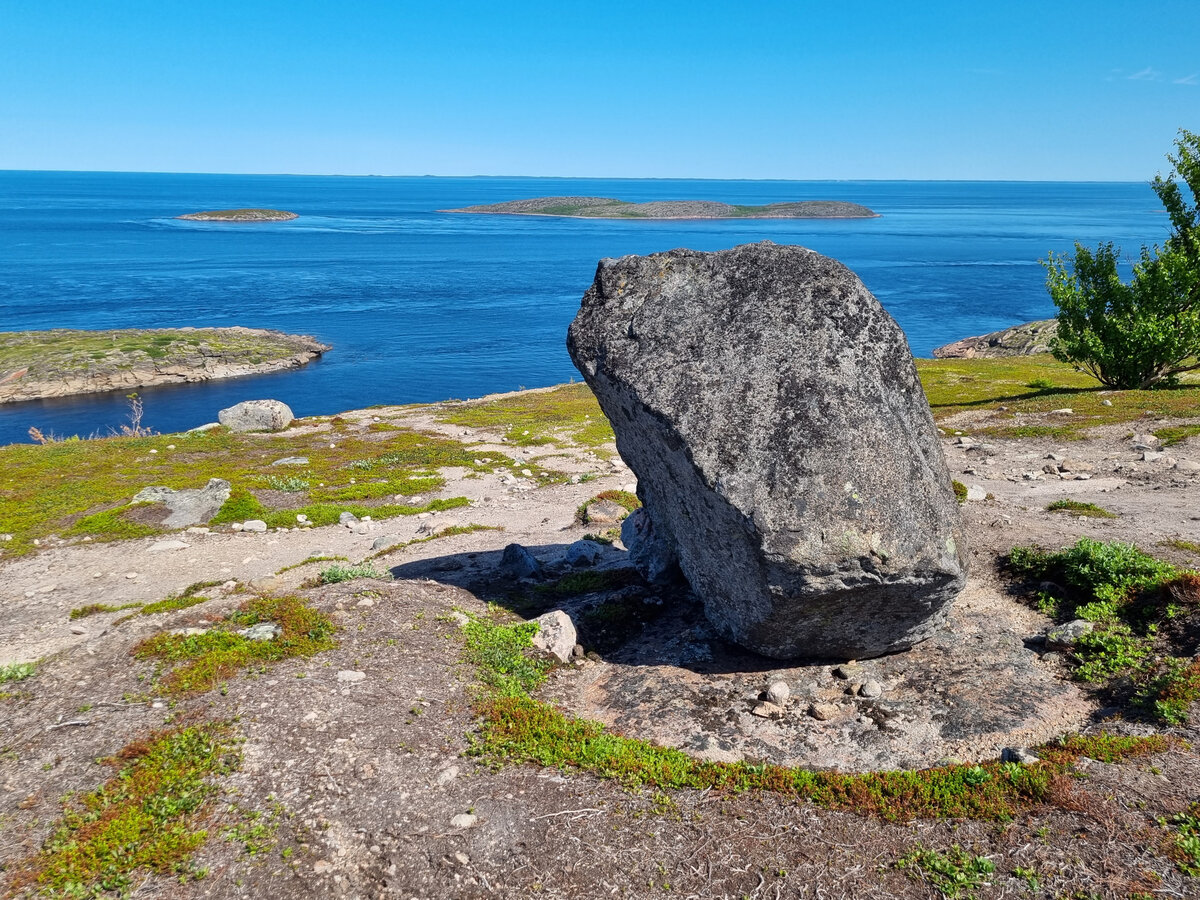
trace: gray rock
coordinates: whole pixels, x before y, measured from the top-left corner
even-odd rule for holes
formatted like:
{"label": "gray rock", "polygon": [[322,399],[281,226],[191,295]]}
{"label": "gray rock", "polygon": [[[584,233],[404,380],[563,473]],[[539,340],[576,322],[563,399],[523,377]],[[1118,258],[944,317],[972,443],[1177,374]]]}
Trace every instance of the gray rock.
{"label": "gray rock", "polygon": [[189,544],[181,540],[160,540],[151,545],[146,552],[154,553],[183,550],[189,548]]}
{"label": "gray rock", "polygon": [[1091,464],[1083,460],[1072,457],[1067,457],[1061,463],[1060,468],[1064,471],[1076,473],[1090,473],[1095,471],[1095,467]]}
{"label": "gray rock", "polygon": [[542,574],[541,565],[526,548],[519,544],[513,543],[506,546],[501,559],[500,571],[504,574],[517,579],[530,578],[540,578]]}
{"label": "gray rock", "polygon": [[811,250],[763,243],[712,253],[681,251],[603,261],[568,334],[568,349],[616,431],[618,451],[638,477],[638,491],[658,536],[674,545],[682,570],[718,631],[738,644],[772,657],[868,657],[905,649],[933,634],[966,579],[963,528],[939,440],[904,334],[850,270]]}
{"label": "gray rock", "polygon": [[811,717],[820,721],[828,721],[838,716],[841,711],[837,705],[829,703],[812,703],[808,709],[808,713]]}
{"label": "gray rock", "polygon": [[272,462],[271,466],[305,466],[309,465],[309,457],[292,456],[279,459]]}
{"label": "gray rock", "polygon": [[1025,748],[1015,748],[1009,747],[1003,749],[1001,755],[1001,761],[1008,763],[1018,763],[1022,765],[1032,765],[1038,763],[1041,759]]}
{"label": "gray rock", "polygon": [[1166,454],[1162,452],[1151,450],[1144,450],[1142,453],[1142,460],[1148,462],[1155,462],[1164,458]]}
{"label": "gray rock", "polygon": [[187,430],[187,433],[200,433],[210,431],[221,427],[221,423],[218,422],[208,423]]}
{"label": "gray rock", "polygon": [[208,522],[220,509],[230,495],[231,486],[227,480],[213,478],[203,489],[187,489],[177,490],[163,486],[150,486],[143,489],[134,496],[132,502],[163,503],[170,513],[162,523],[168,528],[182,528]]}
{"label": "gray rock", "polygon": [[1174,469],[1185,474],[1195,474],[1200,473],[1200,464],[1190,459],[1178,459],[1174,465]]}
{"label": "gray rock", "polygon": [[383,535],[376,538],[371,545],[372,550],[377,551],[385,549],[399,542],[398,536],[393,535]]}
{"label": "gray rock", "polygon": [[348,511],[342,511],[339,516],[339,525],[353,528],[359,521],[358,517],[354,514]]}
{"label": "gray rock", "polygon": [[882,685],[877,681],[872,679],[867,681],[861,685],[858,691],[859,696],[869,699],[874,699],[880,697],[883,692]]}
{"label": "gray rock", "polygon": [[643,508],[636,509],[622,522],[621,539],[628,551],[630,561],[643,577],[652,584],[664,584],[676,580],[680,575],[677,556],[673,542],[661,532],[656,531],[647,511]]}
{"label": "gray rock", "polygon": [[1094,624],[1086,620],[1078,619],[1050,629],[1046,634],[1046,642],[1051,645],[1069,647],[1086,634],[1091,633],[1094,629]]}
{"label": "gray rock", "polygon": [[613,501],[601,499],[588,503],[584,509],[582,516],[583,524],[592,525],[614,525],[624,520],[630,513],[625,507]]}
{"label": "gray rock", "polygon": [[790,688],[787,683],[781,680],[775,682],[769,686],[766,692],[766,697],[767,701],[781,707],[785,704],[790,694]]}
{"label": "gray rock", "polygon": [[243,402],[222,410],[218,414],[219,423],[238,433],[251,432],[268,432],[284,430],[292,422],[294,417],[290,408],[279,400],[253,400]]}
{"label": "gray rock", "polygon": [[968,487],[965,500],[973,502],[985,501],[987,498],[987,492],[985,488],[979,485],[972,485]]}
{"label": "gray rock", "polygon": [[460,813],[451,818],[450,823],[452,827],[462,829],[474,827],[478,821],[477,816],[471,813]]}
{"label": "gray rock", "polygon": [[366,679],[366,675],[363,671],[347,670],[342,670],[337,673],[337,681],[345,683],[356,683],[361,682]]}
{"label": "gray rock", "polygon": [[772,702],[766,701],[757,703],[751,710],[752,715],[763,718],[781,718],[784,712],[782,707]]}
{"label": "gray rock", "polygon": [[282,628],[274,623],[262,622],[243,629],[239,630],[238,634],[250,640],[255,641],[263,642],[272,640],[282,634]]}
{"label": "gray rock", "polygon": [[267,524],[262,520],[249,520],[242,524],[242,531],[253,533],[265,533],[267,530]]}
{"label": "gray rock", "polygon": [[559,609],[540,616],[536,619],[539,629],[532,639],[534,647],[555,656],[560,662],[567,662],[571,657],[577,642],[577,634],[576,629],[569,615]]}
{"label": "gray rock", "polygon": [[564,562],[573,567],[587,567],[594,566],[599,560],[601,553],[601,546],[592,540],[578,540],[568,546],[564,555]]}

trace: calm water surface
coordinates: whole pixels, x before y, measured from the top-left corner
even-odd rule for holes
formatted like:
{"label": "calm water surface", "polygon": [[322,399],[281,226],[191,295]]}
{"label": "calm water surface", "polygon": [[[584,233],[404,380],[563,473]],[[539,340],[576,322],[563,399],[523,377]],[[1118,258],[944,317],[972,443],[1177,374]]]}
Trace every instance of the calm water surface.
{"label": "calm water surface", "polygon": [[[766,239],[809,247],[850,265],[896,318],[919,357],[941,343],[1053,314],[1038,260],[1082,242],[1115,241],[1128,251],[1165,239],[1168,223],[1147,183],[805,182],[479,178],[322,177],[0,172],[0,330],[245,325],[314,335],[335,347],[324,359],[296,372],[198,385],[143,390],[147,424],[165,433],[215,420],[218,409],[246,399],[273,397],[287,402],[298,415],[328,413],[375,404],[428,401],[564,382],[577,375],[564,349],[565,333],[600,258],[686,247],[708,251]],[[812,199],[842,199],[868,205],[883,217],[863,220],[615,221],[444,214],[440,209],[542,195],[611,196],[629,200],[708,199],[747,204]],[[63,435],[103,432],[123,421],[125,399],[120,393],[0,407],[0,444],[23,440],[30,425]],[[228,224],[178,221],[180,213],[233,206],[295,210],[301,218],[286,223]]]}

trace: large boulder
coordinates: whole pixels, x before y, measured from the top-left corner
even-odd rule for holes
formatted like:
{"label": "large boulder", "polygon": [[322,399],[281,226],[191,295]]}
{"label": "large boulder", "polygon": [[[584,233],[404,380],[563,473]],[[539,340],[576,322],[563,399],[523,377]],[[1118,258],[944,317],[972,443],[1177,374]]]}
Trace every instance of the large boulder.
{"label": "large boulder", "polygon": [[671,557],[662,544],[673,546],[680,567],[720,633],[751,650],[776,658],[863,658],[908,648],[932,634],[965,581],[964,541],[958,508],[936,430],[903,332],[853,273],[841,264],[804,248],[763,243],[712,253],[684,250],[603,260],[569,331],[568,349],[614,427],[619,453],[634,471],[661,562]]}
{"label": "large boulder", "polygon": [[294,417],[290,408],[279,400],[253,400],[239,403],[231,407],[221,410],[218,414],[219,423],[236,432],[270,432],[283,430],[289,426]]}

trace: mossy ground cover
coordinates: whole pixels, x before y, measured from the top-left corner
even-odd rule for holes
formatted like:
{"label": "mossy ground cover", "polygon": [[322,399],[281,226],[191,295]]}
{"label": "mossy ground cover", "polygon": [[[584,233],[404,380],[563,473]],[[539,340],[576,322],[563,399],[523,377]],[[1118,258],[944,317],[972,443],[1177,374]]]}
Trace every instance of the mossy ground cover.
{"label": "mossy ground cover", "polygon": [[436,409],[437,418],[443,422],[469,427],[501,431],[511,443],[520,446],[540,446],[553,443],[595,447],[614,441],[614,435],[595,398],[585,383],[574,383],[546,391],[529,392],[485,402],[471,401],[459,404],[443,404]]}
{"label": "mossy ground cover", "polygon": [[1132,545],[1117,542],[1105,543],[1085,538],[1072,547],[1054,553],[1034,548],[1015,548],[1008,561],[1015,572],[1043,585],[1034,600],[1038,607],[1061,623],[1081,619],[1094,623],[1094,630],[1078,639],[1071,647],[1072,670],[1076,679],[1118,692],[1126,685],[1133,685],[1133,695],[1120,697],[1160,721],[1179,724],[1188,721],[1190,706],[1200,698],[1200,666],[1190,655],[1200,634],[1200,575],[1155,558]]}
{"label": "mossy ground cover", "polygon": [[[227,616],[221,624],[198,634],[161,633],[138,643],[132,651],[136,659],[160,661],[157,685],[166,695],[189,696],[209,690],[243,670],[256,665],[264,665],[295,657],[308,657],[332,647],[336,628],[330,619],[298,598],[262,596],[249,600]],[[237,633],[241,628],[268,622],[280,627],[283,632],[269,640],[254,640]]]}
{"label": "mossy ground cover", "polygon": [[828,807],[899,822],[921,817],[959,817],[1004,820],[1064,792],[1063,781],[1081,756],[1113,761],[1167,750],[1171,743],[1163,737],[1074,736],[1038,750],[1042,761],[1031,766],[1000,762],[854,775],[748,762],[722,763],[698,760],[681,751],[618,735],[598,723],[571,717],[532,696],[554,666],[552,662],[528,653],[537,623],[506,624],[493,619],[475,618],[465,626],[465,659],[477,667],[481,683],[475,703],[481,718],[479,737],[471,752],[496,766],[517,762],[585,772],[629,785],[671,789],[759,790],[780,793]]}
{"label": "mossy ground cover", "polygon": [[100,762],[116,767],[118,772],[96,790],[64,800],[63,814],[41,851],[11,868],[6,897],[28,890],[42,896],[83,898],[127,895],[140,874],[190,876],[189,857],[207,838],[206,824],[217,788],[213,780],[237,769],[239,760],[231,728],[225,723],[200,723],[156,732]]}
{"label": "mossy ground cover", "polygon": [[[1135,421],[1144,417],[1200,417],[1200,378],[1193,374],[1183,378],[1179,387],[1137,391],[1112,391],[1103,386],[1092,377],[1044,353],[1029,356],[988,359],[953,359],[917,360],[917,369],[936,420],[968,411],[991,413],[989,418],[971,431],[996,437],[1051,437],[1062,440],[1080,436],[1083,430],[1100,425]],[[1054,416],[1049,422],[1044,415],[1060,409],[1071,409],[1071,414]]]}
{"label": "mossy ground cover", "polygon": [[[333,431],[294,437],[232,434],[222,429],[202,433],[60,441],[43,445],[15,444],[0,448],[0,532],[14,535],[3,547],[6,556],[31,552],[36,541],[55,533],[66,538],[108,540],[151,536],[162,532],[131,499],[142,487],[158,484],[178,489],[203,487],[211,477],[231,481],[232,497],[212,521],[216,524],[260,518],[273,527],[295,526],[297,514],[304,514],[316,525],[335,523],[343,510],[380,519],[466,505],[465,497],[408,502],[410,498],[442,487],[438,468],[454,466],[481,472],[511,466],[511,460],[493,453],[485,465],[466,443],[405,428],[370,437],[336,425]],[[270,464],[279,458],[306,455],[310,465],[282,470]],[[280,491],[272,487],[272,479],[294,479],[296,491]]]}

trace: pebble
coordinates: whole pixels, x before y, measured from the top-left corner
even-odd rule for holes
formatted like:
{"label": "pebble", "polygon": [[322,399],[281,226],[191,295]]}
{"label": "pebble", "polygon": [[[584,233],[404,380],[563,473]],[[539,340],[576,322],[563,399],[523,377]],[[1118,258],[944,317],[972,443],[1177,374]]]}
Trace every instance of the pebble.
{"label": "pebble", "polygon": [[358,601],[355,605],[361,608],[366,608],[374,606],[374,599],[365,597]]}
{"label": "pebble", "polygon": [[783,715],[783,708],[771,702],[764,701],[756,704],[751,711],[752,715],[762,718],[777,718]]}
{"label": "pebble", "polygon": [[356,683],[361,682],[366,679],[366,673],[361,671],[347,670],[342,670],[337,673],[337,681],[345,683]]}
{"label": "pebble", "polygon": [[471,813],[461,813],[454,816],[450,822],[451,826],[457,828],[470,828],[475,826],[478,821],[478,817]]}
{"label": "pebble", "polygon": [[253,641],[262,642],[269,641],[282,634],[282,628],[274,623],[264,622],[241,629],[238,633],[249,640]]}
{"label": "pebble", "polygon": [[327,873],[332,867],[332,863],[326,860],[317,860],[313,866],[313,873],[319,875]]}
{"label": "pebble", "polygon": [[766,698],[769,702],[778,706],[783,706],[790,695],[790,689],[787,683],[781,680],[773,683],[769,686],[766,692]]}
{"label": "pebble", "polygon": [[880,697],[883,692],[881,684],[877,681],[872,679],[864,683],[859,690],[859,695],[865,698],[871,699]]}
{"label": "pebble", "polygon": [[1003,749],[1000,757],[1002,762],[1011,763],[1018,763],[1022,765],[1034,765],[1040,761],[1038,757],[1025,748],[1015,748],[1009,747]]}
{"label": "pebble", "polygon": [[250,520],[242,524],[242,530],[246,532],[255,533],[265,533],[267,530],[267,526],[264,520]]}
{"label": "pebble", "polygon": [[75,625],[70,628],[71,633],[77,635],[83,635],[87,633],[87,629],[79,625]]}
{"label": "pebble", "polygon": [[839,710],[837,706],[833,704],[821,703],[812,703],[808,709],[808,713],[811,717],[820,721],[827,721],[835,718],[838,714]]}
{"label": "pebble", "polygon": [[858,666],[852,663],[848,663],[834,668],[832,674],[837,678],[843,680],[850,680],[858,671]]}
{"label": "pebble", "polygon": [[191,546],[185,542],[180,540],[162,540],[156,542],[149,547],[147,552],[154,553],[169,551],[176,551],[186,549]]}

